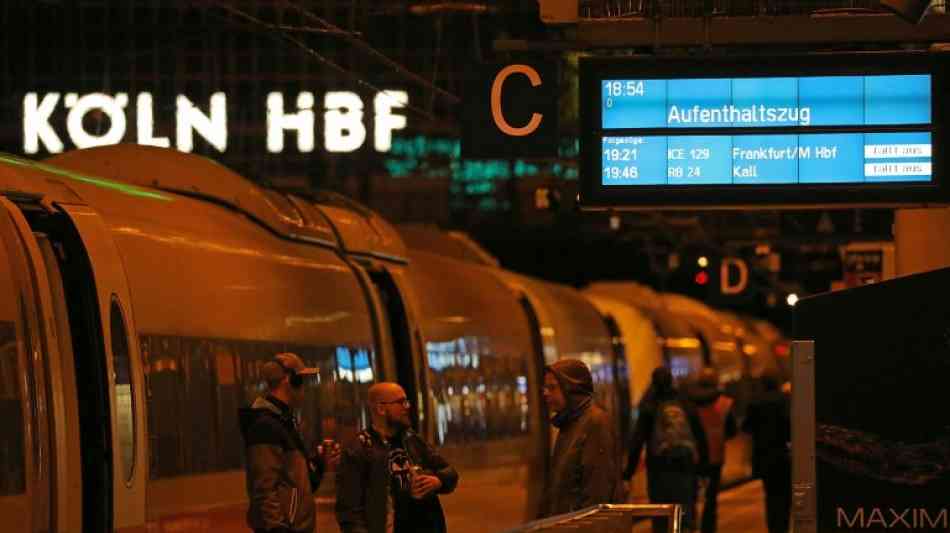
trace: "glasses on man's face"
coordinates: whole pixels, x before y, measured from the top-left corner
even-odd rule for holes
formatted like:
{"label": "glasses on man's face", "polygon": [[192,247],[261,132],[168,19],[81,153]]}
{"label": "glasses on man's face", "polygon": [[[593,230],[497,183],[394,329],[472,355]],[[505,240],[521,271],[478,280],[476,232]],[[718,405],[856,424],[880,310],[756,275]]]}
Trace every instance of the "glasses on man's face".
{"label": "glasses on man's face", "polygon": [[410,407],[410,401],[406,398],[403,398],[390,401],[381,401],[377,403],[385,405],[388,404],[397,404],[401,405],[406,408]]}

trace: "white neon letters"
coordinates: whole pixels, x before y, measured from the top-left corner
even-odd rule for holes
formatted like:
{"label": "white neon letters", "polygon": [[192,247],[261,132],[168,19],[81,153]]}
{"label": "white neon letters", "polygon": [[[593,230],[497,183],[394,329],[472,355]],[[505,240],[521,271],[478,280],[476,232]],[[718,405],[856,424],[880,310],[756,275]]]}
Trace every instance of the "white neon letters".
{"label": "white neon letters", "polygon": [[[101,93],[31,93],[23,95],[23,151],[28,154],[64,152],[69,141],[77,149],[132,141],[128,131],[130,120],[134,120],[134,139],[137,144],[164,147],[172,147],[169,128],[174,129],[174,148],[188,153],[195,149],[195,133],[218,152],[226,152],[228,145],[228,122],[227,95],[222,92],[213,93],[205,103],[178,94],[175,100],[175,124],[168,126],[168,119],[156,121],[156,105],[150,92],[142,92],[135,95],[133,117],[130,96],[126,93],[105,94]],[[315,151],[317,111],[315,93],[303,91],[296,94],[296,108],[285,109],[285,95],[279,92],[268,93],[266,99],[266,118],[264,146],[271,154],[285,151],[285,137],[290,129],[297,137],[296,150],[302,154]],[[331,91],[324,94],[322,120],[324,149],[329,152],[353,152],[364,146],[367,136],[367,125],[364,121],[364,101],[357,93],[346,91]],[[385,90],[373,96],[373,148],[381,153],[391,150],[393,131],[407,128],[407,118],[394,111],[408,106],[408,95],[405,91]],[[160,117],[165,108],[159,104],[157,108]]]}
{"label": "white neon letters", "polygon": [[408,94],[404,91],[381,91],[375,96],[374,101],[375,122],[374,127],[374,148],[380,152],[388,152],[391,147],[393,130],[404,129],[408,123],[405,116],[392,114],[392,110],[396,108],[404,108],[408,103]]}
{"label": "white neon letters", "polygon": [[140,93],[137,98],[136,105],[137,143],[141,145],[147,145],[167,148],[170,147],[170,141],[168,137],[153,137],[154,127],[152,101],[152,97],[150,93]]}
{"label": "white neon letters", "polygon": [[298,113],[285,113],[283,95],[278,92],[270,92],[267,97],[267,150],[272,153],[279,153],[283,151],[284,143],[284,130],[295,130],[297,134],[297,145],[300,152],[306,153],[314,151],[314,95],[310,92],[302,92],[298,94],[297,101]]}
{"label": "white neon letters", "polygon": [[327,151],[334,152],[352,152],[359,148],[366,139],[366,129],[362,122],[363,112],[363,102],[356,93],[341,91],[332,91],[326,93],[324,101],[325,113],[324,139]]}
{"label": "white neon letters", "polygon": [[[67,119],[67,130],[70,137],[78,148],[85,148],[115,144],[121,141],[126,129],[126,118],[124,109],[128,103],[128,96],[124,93],[117,93],[114,97],[101,93],[92,93],[80,97],[75,93],[65,94],[64,102],[65,106],[70,109]],[[102,135],[90,134],[84,127],[83,120],[86,114],[96,109],[109,118],[109,129]]]}
{"label": "white neon letters", "polygon": [[227,146],[227,120],[226,97],[223,92],[213,93],[210,99],[210,116],[205,115],[201,110],[194,106],[186,96],[181,95],[177,96],[176,127],[176,145],[179,151],[191,152],[193,148],[193,134],[195,130],[220,152],[224,152]]}
{"label": "white neon letters", "polygon": [[44,95],[42,101],[38,101],[38,95],[34,93],[27,93],[24,98],[23,109],[23,147],[25,153],[32,154],[39,152],[39,144],[41,140],[49,153],[58,153],[63,151],[63,143],[49,123],[49,119],[60,97],[59,93],[51,93]]}

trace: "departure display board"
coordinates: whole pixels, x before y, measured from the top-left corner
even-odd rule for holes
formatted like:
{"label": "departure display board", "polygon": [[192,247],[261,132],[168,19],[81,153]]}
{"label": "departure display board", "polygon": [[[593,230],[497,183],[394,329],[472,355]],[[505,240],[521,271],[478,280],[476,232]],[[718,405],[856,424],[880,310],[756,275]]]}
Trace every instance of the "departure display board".
{"label": "departure display board", "polygon": [[796,206],[839,204],[868,204],[943,203],[947,198],[942,164],[947,109],[940,92],[946,86],[947,66],[946,54],[835,54],[773,58],[720,59],[704,63],[695,60],[591,59],[581,64],[582,164],[581,202],[583,207]]}

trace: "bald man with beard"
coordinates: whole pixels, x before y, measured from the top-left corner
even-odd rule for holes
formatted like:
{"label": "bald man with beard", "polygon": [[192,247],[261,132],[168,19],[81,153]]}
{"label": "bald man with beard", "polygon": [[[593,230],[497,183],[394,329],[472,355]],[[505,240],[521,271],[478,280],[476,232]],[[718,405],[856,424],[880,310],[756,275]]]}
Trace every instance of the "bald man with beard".
{"label": "bald man with beard", "polygon": [[367,405],[371,415],[371,425],[345,446],[337,475],[336,516],[343,533],[445,533],[446,525],[442,508],[437,495],[452,493],[458,482],[458,473],[430,445],[410,428],[410,402],[403,388],[395,383],[384,382],[373,385],[368,392]]}

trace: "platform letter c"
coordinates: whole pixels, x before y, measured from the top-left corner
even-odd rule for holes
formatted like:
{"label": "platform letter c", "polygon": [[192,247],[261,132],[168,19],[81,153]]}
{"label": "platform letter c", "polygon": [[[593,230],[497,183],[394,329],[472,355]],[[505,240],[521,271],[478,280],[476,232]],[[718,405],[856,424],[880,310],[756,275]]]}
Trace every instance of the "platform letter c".
{"label": "platform letter c", "polygon": [[501,103],[502,86],[507,78],[513,74],[518,73],[526,75],[534,88],[542,84],[539,74],[533,67],[521,64],[507,65],[496,76],[492,85],[491,94],[491,109],[494,122],[501,131],[510,136],[525,136],[534,132],[540,125],[543,115],[538,113],[534,113],[526,126],[520,127],[513,127],[506,120],[503,114]]}

